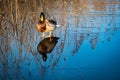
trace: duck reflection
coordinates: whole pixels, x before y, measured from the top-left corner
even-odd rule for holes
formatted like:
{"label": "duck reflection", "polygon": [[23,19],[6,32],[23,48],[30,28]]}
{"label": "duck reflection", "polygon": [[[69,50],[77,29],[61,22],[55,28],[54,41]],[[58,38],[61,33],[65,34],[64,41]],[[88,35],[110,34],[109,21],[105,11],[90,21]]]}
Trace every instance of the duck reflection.
{"label": "duck reflection", "polygon": [[59,37],[51,37],[51,41],[49,36],[48,38],[46,38],[41,41],[40,42],[37,47],[37,51],[42,55],[43,61],[46,61],[47,59],[47,54],[50,53],[51,53],[58,41]]}

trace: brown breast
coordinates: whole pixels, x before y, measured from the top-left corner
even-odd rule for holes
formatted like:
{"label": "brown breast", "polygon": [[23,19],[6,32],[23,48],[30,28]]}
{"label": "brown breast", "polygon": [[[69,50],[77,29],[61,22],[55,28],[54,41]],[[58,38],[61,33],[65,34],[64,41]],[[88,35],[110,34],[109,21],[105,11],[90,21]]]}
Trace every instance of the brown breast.
{"label": "brown breast", "polygon": [[42,27],[41,27],[40,31],[43,32],[46,30],[46,26]]}
{"label": "brown breast", "polygon": [[41,23],[39,21],[36,27],[38,31],[43,32],[46,30],[46,24],[45,23]]}

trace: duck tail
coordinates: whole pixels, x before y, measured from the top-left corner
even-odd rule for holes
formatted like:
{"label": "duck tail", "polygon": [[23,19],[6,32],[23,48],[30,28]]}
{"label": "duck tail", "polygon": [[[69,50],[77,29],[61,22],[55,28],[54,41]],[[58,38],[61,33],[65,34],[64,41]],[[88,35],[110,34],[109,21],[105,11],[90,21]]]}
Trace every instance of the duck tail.
{"label": "duck tail", "polygon": [[59,28],[61,26],[57,24],[56,27]]}

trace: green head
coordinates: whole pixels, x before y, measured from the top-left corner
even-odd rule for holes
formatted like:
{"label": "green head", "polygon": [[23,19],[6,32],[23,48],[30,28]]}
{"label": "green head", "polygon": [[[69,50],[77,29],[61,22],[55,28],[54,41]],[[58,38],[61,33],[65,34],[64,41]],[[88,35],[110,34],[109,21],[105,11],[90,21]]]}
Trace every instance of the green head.
{"label": "green head", "polygon": [[40,17],[40,21],[43,22],[45,20],[45,16],[43,12],[41,12]]}

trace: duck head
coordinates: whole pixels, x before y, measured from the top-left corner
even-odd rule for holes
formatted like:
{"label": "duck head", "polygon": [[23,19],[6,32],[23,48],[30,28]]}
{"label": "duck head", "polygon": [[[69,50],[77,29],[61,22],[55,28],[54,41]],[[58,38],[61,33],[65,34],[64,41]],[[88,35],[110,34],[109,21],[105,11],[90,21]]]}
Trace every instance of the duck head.
{"label": "duck head", "polygon": [[43,62],[44,61],[48,60],[47,59],[47,54],[46,54],[42,55]]}
{"label": "duck head", "polygon": [[40,20],[39,18],[40,22],[44,22],[45,18],[45,16],[43,12],[41,12],[40,16]]}

